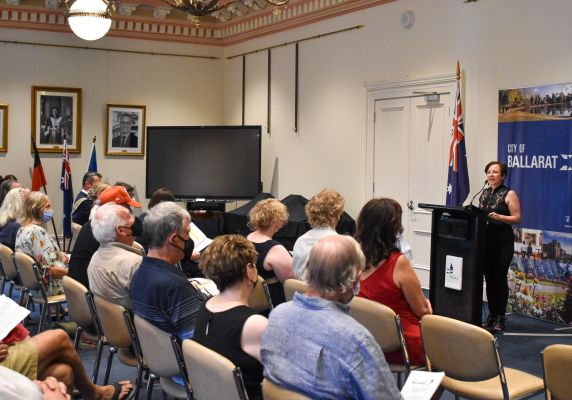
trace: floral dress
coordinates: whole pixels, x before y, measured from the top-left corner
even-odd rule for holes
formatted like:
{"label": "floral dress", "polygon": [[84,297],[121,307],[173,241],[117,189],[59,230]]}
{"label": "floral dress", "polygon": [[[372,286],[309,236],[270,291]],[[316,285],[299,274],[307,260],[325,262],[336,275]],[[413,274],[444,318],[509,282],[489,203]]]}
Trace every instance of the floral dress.
{"label": "floral dress", "polygon": [[15,249],[23,252],[29,255],[37,262],[46,287],[46,291],[49,296],[63,293],[62,284],[61,279],[56,279],[52,278],[49,272],[50,267],[56,267],[67,268],[65,264],[60,260],[59,255],[60,250],[57,244],[48,233],[45,229],[38,225],[30,224],[20,228],[16,236]]}

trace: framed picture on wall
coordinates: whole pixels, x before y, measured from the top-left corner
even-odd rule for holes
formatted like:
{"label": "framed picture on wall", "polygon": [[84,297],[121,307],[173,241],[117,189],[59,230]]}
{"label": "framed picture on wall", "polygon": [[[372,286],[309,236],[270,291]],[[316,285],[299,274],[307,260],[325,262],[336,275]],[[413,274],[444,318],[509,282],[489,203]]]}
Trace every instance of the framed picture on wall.
{"label": "framed picture on wall", "polygon": [[32,141],[35,142],[39,152],[54,153],[62,152],[64,141],[66,141],[69,153],[81,153],[81,98],[82,90],[79,88],[68,88],[54,87],[32,86]]}
{"label": "framed picture on wall", "polygon": [[127,105],[107,104],[107,127],[105,147],[105,154],[109,156],[143,156],[145,148],[145,117],[146,107],[137,105]]}
{"label": "framed picture on wall", "polygon": [[7,133],[8,127],[8,105],[0,104],[0,152],[7,152],[7,143],[8,137]]}

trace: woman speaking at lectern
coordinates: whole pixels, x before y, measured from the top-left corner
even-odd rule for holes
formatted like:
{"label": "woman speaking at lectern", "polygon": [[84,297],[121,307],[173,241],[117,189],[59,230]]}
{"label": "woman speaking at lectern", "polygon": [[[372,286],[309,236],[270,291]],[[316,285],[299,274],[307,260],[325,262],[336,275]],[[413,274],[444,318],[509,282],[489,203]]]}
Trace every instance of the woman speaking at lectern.
{"label": "woman speaking at lectern", "polygon": [[516,192],[504,185],[507,169],[507,165],[499,161],[491,161],[486,165],[485,170],[488,186],[482,193],[479,200],[479,207],[488,214],[486,233],[486,257],[484,273],[486,284],[486,290],[489,310],[489,314],[483,326],[493,331],[499,332],[504,330],[506,319],[505,315],[509,292],[507,280],[508,269],[513,256],[514,248],[514,237],[511,225],[520,223],[521,218],[520,203]]}

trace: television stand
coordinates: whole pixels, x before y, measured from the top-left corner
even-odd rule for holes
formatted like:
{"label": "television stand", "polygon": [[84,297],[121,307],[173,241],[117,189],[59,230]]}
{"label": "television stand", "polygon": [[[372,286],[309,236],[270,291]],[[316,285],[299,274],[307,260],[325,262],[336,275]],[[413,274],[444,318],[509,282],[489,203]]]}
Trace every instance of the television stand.
{"label": "television stand", "polygon": [[215,212],[220,212],[225,213],[225,208],[226,202],[217,200],[201,200],[197,201],[193,200],[194,201],[187,201],[187,210],[190,212],[204,211]]}

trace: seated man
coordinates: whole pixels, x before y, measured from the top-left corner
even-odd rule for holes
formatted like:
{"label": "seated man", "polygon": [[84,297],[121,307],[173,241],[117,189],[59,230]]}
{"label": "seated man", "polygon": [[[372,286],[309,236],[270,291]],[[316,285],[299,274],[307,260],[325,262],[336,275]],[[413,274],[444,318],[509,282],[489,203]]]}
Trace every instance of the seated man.
{"label": "seated man", "polygon": [[193,338],[195,321],[199,307],[203,302],[201,294],[192,286],[183,272],[175,265],[180,261],[188,261],[192,256],[194,244],[189,235],[191,218],[187,211],[175,203],[171,202],[162,202],[149,210],[143,224],[143,236],[149,247],[148,256],[143,257],[142,263],[133,276],[131,283],[131,295],[133,312],[162,330],[181,339]]}
{"label": "seated man", "polygon": [[270,315],[268,327],[262,338],[261,355],[265,377],[279,386],[298,392],[312,398],[327,399],[402,399],[395,380],[386,362],[380,347],[368,330],[348,315],[349,308],[347,304],[353,297],[359,283],[360,274],[365,265],[365,258],[356,241],[352,237],[335,235],[323,238],[312,247],[306,267],[305,279],[309,286],[306,296],[296,292],[292,301],[279,305]]}
{"label": "seated man", "polygon": [[32,337],[20,323],[0,343],[0,365],[13,370],[33,380],[38,379],[42,380],[52,376],[66,385],[70,395],[74,386],[78,389],[84,399],[90,400],[103,399],[123,399],[127,397],[133,386],[128,382],[121,382],[106,386],[98,386],[93,384],[88,376],[80,358],[64,330],[47,330]]}
{"label": "seated man", "polygon": [[91,292],[121,306],[131,310],[130,289],[132,276],[141,263],[142,255],[133,247],[134,237],[142,234],[141,222],[131,214],[128,208],[112,203],[108,203],[98,208],[91,222],[92,230],[95,239],[100,243],[100,247],[93,255],[88,267],[88,275]]}
{"label": "seated man", "polygon": [[53,377],[49,377],[41,381],[36,380],[33,382],[25,376],[7,368],[0,366],[0,398],[14,400],[70,400],[66,385],[58,381]]}

